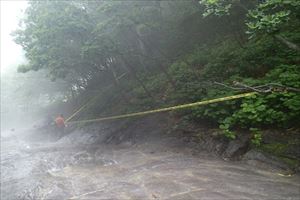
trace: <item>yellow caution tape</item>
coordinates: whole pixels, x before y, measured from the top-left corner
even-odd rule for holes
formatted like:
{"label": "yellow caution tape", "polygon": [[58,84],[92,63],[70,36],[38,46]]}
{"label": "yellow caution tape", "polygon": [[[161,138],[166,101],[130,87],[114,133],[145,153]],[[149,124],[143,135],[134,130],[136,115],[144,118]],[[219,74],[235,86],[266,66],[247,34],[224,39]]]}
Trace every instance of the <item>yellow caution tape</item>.
{"label": "yellow caution tape", "polygon": [[171,107],[164,108],[151,110],[147,111],[132,113],[114,116],[104,117],[94,119],[82,120],[68,122],[71,123],[86,123],[103,121],[110,120],[126,118],[132,117],[139,116],[156,113],[170,111],[182,109],[192,107],[220,102],[246,97],[251,96],[257,94],[257,92],[249,92],[251,93],[247,93],[236,95],[226,97],[218,98],[210,100],[206,100],[198,102],[187,104],[179,105]]}

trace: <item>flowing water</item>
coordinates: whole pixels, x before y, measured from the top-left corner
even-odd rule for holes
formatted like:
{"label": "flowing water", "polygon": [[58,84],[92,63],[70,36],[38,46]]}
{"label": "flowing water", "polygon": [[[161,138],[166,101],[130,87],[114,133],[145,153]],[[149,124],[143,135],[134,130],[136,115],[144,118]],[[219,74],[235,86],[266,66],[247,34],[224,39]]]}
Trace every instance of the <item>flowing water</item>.
{"label": "flowing water", "polygon": [[105,137],[107,142],[107,134],[105,130],[96,132],[79,131],[66,135],[60,139],[43,134],[38,138],[39,133],[32,134],[30,129],[4,132],[1,137],[1,199],[300,199],[300,180],[298,174],[290,177],[283,177],[273,172],[255,169],[245,164],[238,162],[226,162],[203,151],[195,154],[191,148],[180,145],[167,145],[176,143],[175,138],[164,136],[154,140],[149,140],[142,142],[129,140],[118,144],[100,142]]}

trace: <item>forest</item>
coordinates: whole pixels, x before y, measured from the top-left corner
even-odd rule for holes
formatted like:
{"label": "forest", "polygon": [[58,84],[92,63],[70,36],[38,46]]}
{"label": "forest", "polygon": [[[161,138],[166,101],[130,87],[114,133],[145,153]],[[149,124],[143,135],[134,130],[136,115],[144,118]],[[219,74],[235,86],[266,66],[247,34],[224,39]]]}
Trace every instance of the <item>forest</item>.
{"label": "forest", "polygon": [[30,1],[27,9],[18,29],[12,33],[16,43],[23,47],[27,63],[18,66],[18,72],[41,71],[44,79],[66,82],[62,92],[67,101],[76,101],[79,106],[92,98],[91,102],[77,119],[88,119],[160,108],[222,97],[254,91],[255,95],[245,98],[178,111],[171,113],[186,123],[204,123],[221,130],[223,137],[233,140],[245,131],[252,133],[251,145],[274,153],[274,147],[279,155],[283,154],[285,146],[300,144],[299,131],[294,131],[285,144],[279,143],[264,145],[264,130],[270,129],[283,130],[299,130],[300,106],[300,0],[259,0],[255,1],[245,0],[190,0],[188,1]]}

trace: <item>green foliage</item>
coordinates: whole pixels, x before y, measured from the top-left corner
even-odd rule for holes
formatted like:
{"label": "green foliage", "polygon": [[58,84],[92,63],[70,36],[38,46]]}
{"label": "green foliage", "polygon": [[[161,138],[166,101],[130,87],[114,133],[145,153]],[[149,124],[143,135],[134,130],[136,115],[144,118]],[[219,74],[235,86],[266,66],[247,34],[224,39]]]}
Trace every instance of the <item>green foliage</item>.
{"label": "green foliage", "polygon": [[[74,3],[62,2],[55,1],[51,2],[47,2],[31,1],[27,10],[26,11],[26,17],[22,22],[21,28],[14,33],[16,43],[20,44],[26,52],[26,56],[29,62],[26,66],[20,66],[19,71],[24,72],[31,70],[48,69],[50,74],[53,79],[58,78],[65,78],[68,74],[72,74],[72,79],[77,79],[81,72],[91,70],[90,65],[84,62],[81,58],[82,57],[80,49],[81,45],[86,41],[82,38],[90,36],[91,27],[86,20],[87,16],[83,9],[79,7]],[[85,69],[80,67],[85,64]]]}
{"label": "green foliage", "polygon": [[223,123],[225,124],[221,124],[219,127],[223,132],[224,136],[228,138],[229,139],[234,140],[236,137],[236,133],[234,131],[230,131],[229,128],[229,123]]}
{"label": "green foliage", "polygon": [[259,129],[255,128],[250,128],[249,130],[252,132],[253,136],[251,140],[251,143],[256,146],[260,146],[262,141],[262,133]]}
{"label": "green foliage", "polygon": [[268,0],[258,5],[255,9],[249,11],[248,16],[248,21],[247,25],[249,29],[248,33],[253,35],[261,33],[276,33],[286,26],[287,22],[291,20],[297,19],[297,15],[299,14],[300,9],[300,5],[299,1],[287,0]]}
{"label": "green foliage", "polygon": [[[261,72],[260,68],[248,68],[254,74],[251,76],[263,76],[259,78],[242,77],[235,74],[251,75],[241,67],[250,65],[244,59],[251,59],[250,55],[253,55],[253,50],[248,50],[248,48],[235,50],[230,48],[226,44],[210,51],[201,53],[197,50],[179,62],[177,62],[170,67],[170,72],[176,81],[177,87],[176,92],[169,95],[171,99],[176,99],[177,101],[189,99],[189,102],[216,98],[235,94],[234,91],[214,85],[206,80],[225,80],[229,84],[235,81],[238,81],[250,86],[256,86],[274,83],[296,88],[300,88],[300,73],[299,66],[284,64],[270,69],[266,68]],[[300,116],[300,107],[299,94],[291,91],[281,90],[265,94],[260,94],[238,100],[229,101],[205,106],[192,108],[188,118],[193,120],[202,119],[209,119],[220,124],[220,128],[223,130],[226,137],[234,138],[236,134],[231,130],[238,127],[248,128],[253,127],[275,126],[280,127],[289,127],[297,125],[297,120]],[[270,60],[275,58],[271,55],[264,54],[265,60],[257,58],[252,59],[257,64],[264,62],[268,59],[268,64],[275,62]],[[221,67],[227,63],[237,67],[232,67],[231,72],[225,73],[222,69],[228,70],[228,67]],[[261,138],[259,134],[255,132],[253,142],[258,145]],[[217,58],[207,63],[202,58],[204,57]],[[285,63],[287,59],[283,57],[279,59],[277,57],[277,62]],[[259,42],[258,48],[262,48],[261,44],[269,44]],[[200,66],[193,63],[206,63]],[[227,51],[230,51],[232,56],[230,57]],[[237,57],[239,52],[243,56]],[[269,70],[266,74],[262,72]],[[204,80],[198,77],[205,77]],[[220,47],[223,51],[218,51]],[[251,44],[250,47],[256,47]],[[209,87],[209,91],[205,89]],[[217,77],[223,75],[223,77]]]}
{"label": "green foliage", "polygon": [[[245,128],[248,127],[260,127],[268,125],[273,125],[281,127],[287,127],[296,125],[297,120],[300,116],[300,95],[294,92],[280,91],[282,92],[277,92],[266,94],[252,96],[242,99],[238,107],[232,110],[227,112],[232,114],[222,119],[218,112],[221,109],[222,105],[217,106],[209,112],[213,114],[212,118],[215,118],[228,128],[232,128],[237,125]],[[265,78],[258,80],[248,78],[241,80],[246,84],[253,86],[266,84],[276,80],[277,83],[297,88],[300,83],[300,71],[298,66],[281,65],[267,73]],[[207,108],[202,110],[204,116],[207,112]],[[230,106],[225,109],[230,110]],[[214,110],[218,111],[215,114]]]}
{"label": "green foliage", "polygon": [[[289,126],[294,123],[296,118],[300,116],[300,100],[300,95],[293,92],[282,91],[269,94],[256,96],[249,98],[244,99],[241,105],[241,109],[237,112],[234,113],[232,117],[236,119],[240,122],[245,126],[248,124],[259,126],[266,125],[277,124],[277,126]],[[278,67],[266,74],[266,78],[258,81],[248,80],[249,85],[251,81],[255,84],[261,84],[269,83],[273,81],[280,84],[293,87],[298,88],[300,83],[300,72],[299,67],[294,65],[290,66],[286,65],[278,66]]]}
{"label": "green foliage", "polygon": [[204,87],[199,80],[199,73],[195,68],[190,66],[187,62],[178,62],[170,66],[169,71],[176,83],[176,91],[169,91],[170,93],[168,96],[171,101],[182,102],[188,102],[195,101],[202,97],[202,95],[205,91]]}
{"label": "green foliage", "polygon": [[[112,87],[97,99],[98,104],[91,107],[87,116],[96,116],[100,113],[119,113],[192,102],[237,94],[247,90],[233,90],[213,83],[216,81],[230,85],[237,81],[253,87],[272,83],[300,89],[299,53],[296,44],[300,42],[299,25],[299,2],[286,0],[268,0],[261,3],[250,1],[241,1],[201,0],[200,4],[193,1],[45,1],[31,1],[21,27],[14,34],[16,42],[24,48],[29,64],[18,67],[20,72],[43,69],[47,70],[53,80],[61,78],[67,80],[77,93],[88,90],[97,90]],[[224,135],[232,140],[236,138],[235,128],[252,128],[253,134],[253,145],[259,145],[261,141],[261,133],[253,128],[274,127],[292,127],[297,125],[300,114],[300,94],[289,90],[278,90],[269,93],[256,95],[247,98],[192,108],[189,112],[181,113],[191,120],[205,119],[217,125],[224,131]],[[247,28],[250,35],[259,37],[248,41]],[[120,78],[124,73],[126,77]],[[276,36],[280,35],[280,41]]]}
{"label": "green foliage", "polygon": [[203,14],[204,17],[206,17],[213,14],[219,16],[229,15],[229,11],[232,5],[233,4],[226,2],[228,1],[216,0],[202,0],[198,2],[205,6],[205,10]]}
{"label": "green foliage", "polygon": [[[299,1],[291,0],[269,0],[257,2],[255,1],[237,1],[231,0],[227,1],[217,0],[201,0],[200,2],[204,7],[203,17],[207,17],[208,15],[223,16],[228,19],[228,15],[234,17],[238,12],[238,17],[243,19],[244,17],[247,18],[245,25],[247,26],[248,30],[246,31],[250,36],[252,38],[257,36],[272,35],[279,41],[287,47],[296,51],[300,51],[298,45],[291,40],[281,36],[280,34],[288,31],[292,31],[299,28],[299,21],[300,5]],[[233,20],[230,20],[238,22],[239,19],[230,18]]]}

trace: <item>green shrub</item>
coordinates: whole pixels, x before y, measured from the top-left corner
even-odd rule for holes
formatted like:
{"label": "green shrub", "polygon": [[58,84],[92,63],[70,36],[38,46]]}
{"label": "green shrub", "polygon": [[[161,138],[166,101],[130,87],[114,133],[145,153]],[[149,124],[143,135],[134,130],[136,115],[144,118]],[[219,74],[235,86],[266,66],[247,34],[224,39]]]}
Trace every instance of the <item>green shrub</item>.
{"label": "green shrub", "polygon": [[257,147],[261,145],[262,139],[262,133],[259,129],[255,128],[250,128],[249,130],[251,131],[253,135],[251,141],[252,144]]}
{"label": "green shrub", "polygon": [[[201,118],[206,117],[216,120],[224,127],[228,130],[237,126],[245,128],[254,127],[272,126],[281,127],[288,127],[297,125],[300,114],[300,93],[283,90],[281,91],[277,91],[265,94],[259,94],[247,97],[240,100],[230,101],[218,104],[214,104],[203,107],[195,108],[192,116]],[[273,82],[292,87],[299,88],[300,80],[300,67],[293,65],[281,65],[270,71],[265,78],[257,80],[251,79],[240,79],[246,84],[254,86]],[[225,96],[231,95],[231,93],[225,93],[221,91],[217,91],[211,98],[220,96],[216,94],[223,94]]]}

